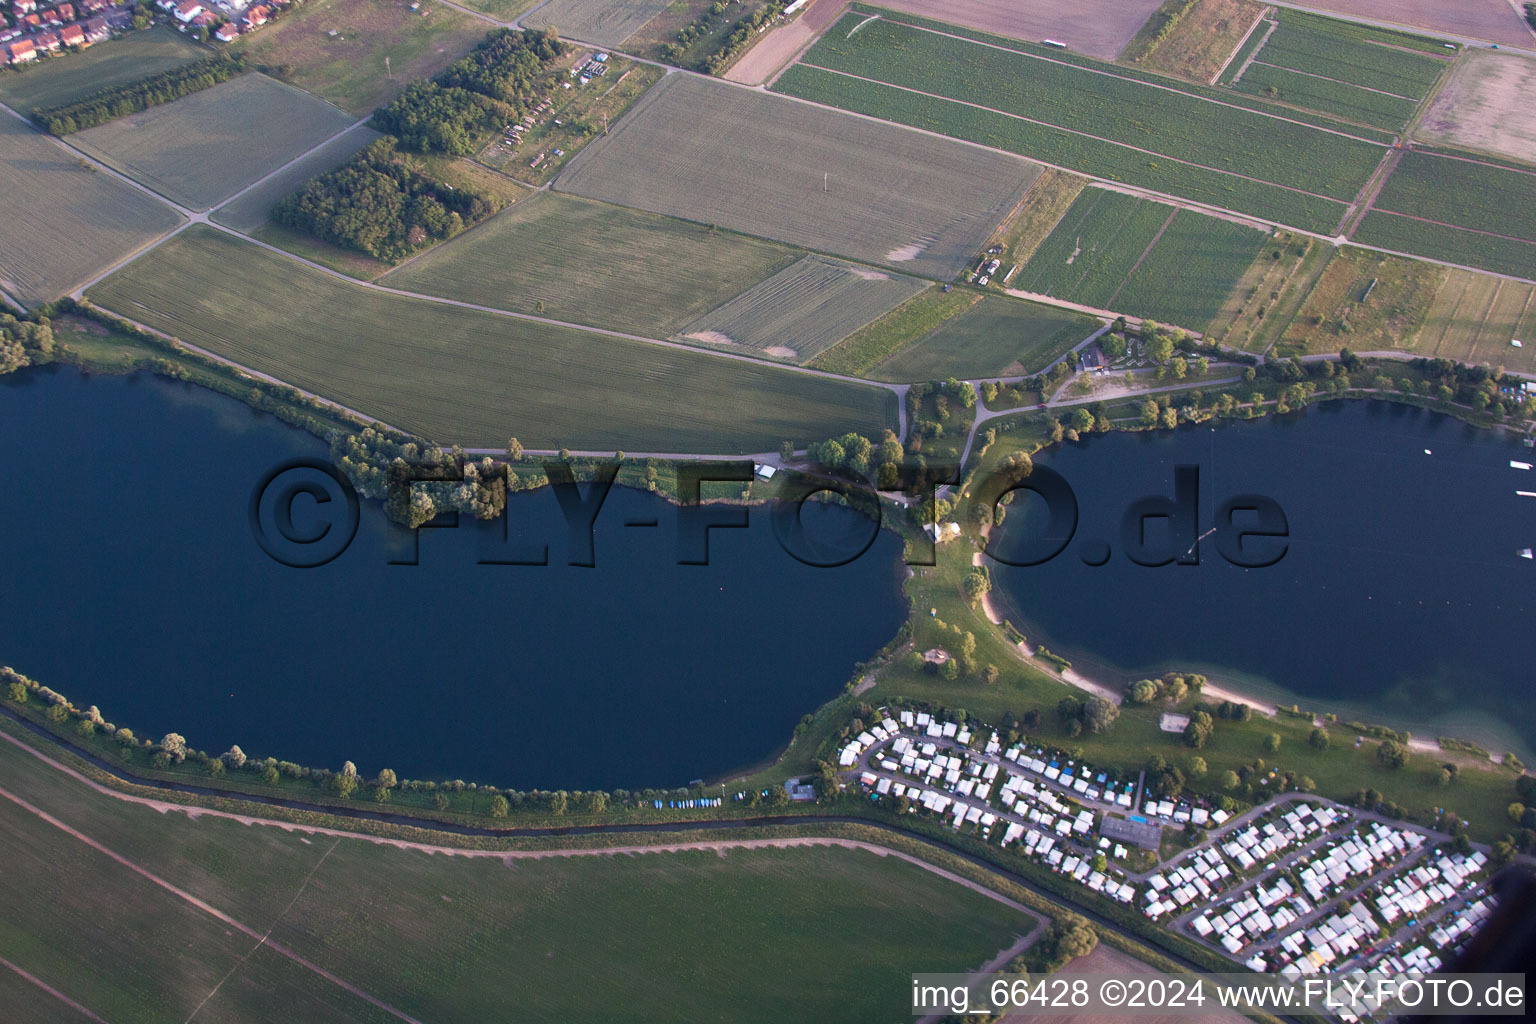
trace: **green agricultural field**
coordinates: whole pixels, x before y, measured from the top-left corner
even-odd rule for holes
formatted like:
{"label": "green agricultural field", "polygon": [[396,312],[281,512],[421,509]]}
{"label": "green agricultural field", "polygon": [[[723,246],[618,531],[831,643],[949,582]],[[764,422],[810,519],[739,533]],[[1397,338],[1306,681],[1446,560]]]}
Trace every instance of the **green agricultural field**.
{"label": "green agricultural field", "polygon": [[274,75],[360,116],[392,100],[408,82],[429,77],[476,46],[490,27],[477,18],[435,0],[421,0],[415,11],[407,0],[320,0],[297,7],[282,19],[239,44],[258,66],[269,68]]}
{"label": "green agricultural field", "polygon": [[1526,171],[1412,150],[1404,155],[1374,202],[1374,209],[1404,214],[1467,229],[1517,238],[1536,246],[1536,204],[1530,201],[1536,194],[1536,171]]}
{"label": "green agricultural field", "polygon": [[619,47],[631,36],[668,7],[669,0],[552,0],[525,19],[529,28],[555,27],[562,37],[603,46]]}
{"label": "green agricultural field", "polygon": [[1040,171],[1038,165],[695,76],[676,73],[653,87],[606,137],[595,140],[555,180],[556,189],[779,240],[928,277],[949,278],[957,274],[1016,203]]}
{"label": "green agricultural field", "polygon": [[1514,276],[1536,281],[1536,244],[1429,223],[1372,209],[1353,232],[1352,239],[1361,243]]}
{"label": "green agricultural field", "polygon": [[384,136],[366,126],[359,126],[326,143],[312,153],[284,168],[217,209],[213,216],[215,221],[245,232],[253,231],[268,222],[273,209],[279,201],[296,191],[312,178],[330,171],[351,159],[356,153]]}
{"label": "green agricultural field", "polygon": [[[811,376],[772,365],[634,341],[364,289],[310,269],[212,228],[195,227],[91,289],[91,300],[113,311],[354,409],[445,444],[500,448],[511,435],[530,447],[665,452],[753,452],[771,450],[785,437],[832,436],[852,430],[875,435],[896,421],[895,397],[880,389]],[[282,281],[280,298],[247,282]]]}
{"label": "green agricultural field", "polygon": [[862,376],[879,363],[930,333],[946,320],[974,306],[984,297],[980,291],[969,288],[956,288],[946,291],[936,286],[931,286],[924,291],[815,357],[806,365],[836,373]]}
{"label": "green agricultural field", "polygon": [[[1523,372],[1536,371],[1536,286],[1468,271],[1452,270],[1439,290],[1413,349],[1421,354],[1468,363],[1484,363]],[[1512,338],[1524,342],[1518,349],[1510,343]]]}
{"label": "green agricultural field", "polygon": [[211,55],[208,48],[167,27],[156,26],[94,45],[83,51],[43,62],[22,72],[0,74],[0,100],[24,115],[38,108],[48,108],[75,102],[101,90],[131,83]]}
{"label": "green agricultural field", "polygon": [[1440,41],[1321,17],[1287,8],[1278,8],[1274,17],[1279,24],[1257,56],[1257,61],[1412,99],[1423,99],[1449,66],[1453,50],[1446,50]]}
{"label": "green agricultural field", "polygon": [[1130,273],[1172,221],[1177,211],[1175,207],[1103,189],[1085,188],[1013,282],[1020,289],[1106,309],[1119,292]]}
{"label": "green agricultural field", "polygon": [[[816,1022],[890,1020],[907,1011],[913,961],[940,971],[972,971],[1034,927],[1034,919],[1003,903],[896,857],[838,847],[744,848],[530,859],[437,856],[357,838],[317,835],[159,811],[102,795],[0,740],[0,788],[53,815],[90,840],[238,922],[231,925],[11,801],[0,797],[0,894],[8,910],[0,926],[0,955],[107,1020],[131,1023],[172,1019],[339,1021],[398,1020],[274,948],[279,946],[419,1021],[504,1020],[512,1001],[527,1019],[585,1022],[686,1020],[781,1021],[787,1004]],[[837,956],[824,955],[828,936],[837,935]],[[271,937],[261,946],[239,926]],[[66,1008],[42,1003],[50,1020]]]}
{"label": "green agricultural field", "polygon": [[1180,209],[1160,239],[1128,279],[1114,301],[1114,308],[1204,332],[1223,307],[1226,299],[1265,244],[1266,232],[1233,222]]}
{"label": "green agricultural field", "polygon": [[948,319],[920,339],[878,364],[868,375],[874,379],[896,382],[917,382],[954,376],[966,379],[999,376],[1020,376],[1037,372],[1102,326],[1098,320],[1075,312],[997,295],[986,295],[979,303]]}
{"label": "green agricultural field", "polygon": [[[866,23],[849,39],[859,15],[844,16],[801,60],[804,64],[935,95],[1111,142],[1140,164],[1160,156],[1340,200],[1352,200],[1384,155],[1377,145],[1241,107],[1214,103],[1199,94],[1171,84],[1157,89],[1144,80],[1119,74],[1111,64],[1092,68],[1042,57],[1025,50],[988,46],[883,19]],[[1044,159],[1090,173],[1101,173],[1069,158],[1072,151],[1038,153]]]}
{"label": "green agricultural field", "polygon": [[1345,119],[1391,130],[1404,128],[1417,110],[1418,100],[1365,89],[1313,75],[1257,62],[1249,66],[1235,86],[1239,91],[1270,97],[1286,103],[1331,113]]}
{"label": "green agricultural field", "polygon": [[29,305],[55,299],[180,223],[181,218],[168,207],[118,179],[93,169],[22,121],[0,113],[0,288]]}
{"label": "green agricultural field", "polygon": [[464,234],[411,260],[383,280],[391,287],[653,337],[667,337],[716,306],[793,262],[796,253],[782,246],[673,219],[565,195],[542,193],[528,198]]}
{"label": "green agricultural field", "polygon": [[1017,278],[1018,288],[1104,309],[1162,321],[1203,332],[1252,263],[1265,233],[1241,224],[1102,189],[1090,188],[1082,193]]}
{"label": "green agricultural field", "polygon": [[1121,182],[1319,232],[1335,233],[1345,212],[1345,204],[1190,165],[1154,160],[1125,146],[1037,124],[995,111],[901,90],[797,63],[784,72],[774,85],[776,91],[1061,164],[1082,173]]}
{"label": "green agricultural field", "polygon": [[258,74],[249,74],[73,135],[72,144],[179,204],[198,211],[208,208],[355,123],[346,113],[299,90]]}
{"label": "green agricultural field", "polygon": [[922,280],[861,267],[817,255],[809,255],[689,325],[681,334],[682,338],[733,350],[748,349],[788,361],[804,362],[906,301],[927,286]]}

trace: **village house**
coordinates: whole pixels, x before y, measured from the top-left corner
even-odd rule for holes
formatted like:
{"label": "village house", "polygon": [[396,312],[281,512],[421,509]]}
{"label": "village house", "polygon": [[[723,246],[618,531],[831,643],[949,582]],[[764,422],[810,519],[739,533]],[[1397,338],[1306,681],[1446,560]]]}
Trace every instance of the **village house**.
{"label": "village house", "polygon": [[37,55],[36,48],[31,39],[22,39],[6,44],[7,63],[17,64],[24,63],[36,59]]}
{"label": "village house", "polygon": [[218,28],[215,34],[215,38],[221,42],[229,42],[237,38],[240,33],[238,28],[231,22],[226,22]]}
{"label": "village house", "polygon": [[17,17],[21,17],[36,11],[37,7],[35,0],[12,0],[12,11]]}
{"label": "village house", "polygon": [[249,28],[256,28],[266,23],[270,17],[270,10],[264,5],[259,5],[252,8],[245,13],[242,20]]}
{"label": "village house", "polygon": [[60,44],[66,47],[82,47],[86,45],[86,39],[84,29],[78,24],[69,24],[59,30]]}
{"label": "village house", "polygon": [[183,0],[175,5],[174,17],[183,24],[188,24],[194,21],[204,10],[203,6],[195,0]]}

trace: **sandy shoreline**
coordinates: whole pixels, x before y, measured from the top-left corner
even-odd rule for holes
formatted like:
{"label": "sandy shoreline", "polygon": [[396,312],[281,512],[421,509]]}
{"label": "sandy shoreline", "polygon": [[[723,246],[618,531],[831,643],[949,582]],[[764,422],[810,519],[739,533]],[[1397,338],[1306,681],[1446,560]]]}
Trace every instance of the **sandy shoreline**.
{"label": "sandy shoreline", "polygon": [[[1056,673],[1053,666],[1044,665],[1035,660],[1034,648],[1023,642],[1015,645],[1019,658],[1075,687],[1121,704],[1123,700],[1123,691],[1086,677],[1072,668]],[[1201,691],[1204,696],[1217,701],[1225,701],[1248,706],[1258,713],[1273,717],[1278,716],[1278,706],[1237,692],[1208,680]],[[1001,626],[1004,621],[993,602],[991,592],[982,596],[980,604],[984,614],[991,623]],[[1444,752],[1437,740],[1411,736],[1408,744],[1411,749],[1423,752]],[[979,566],[984,565],[984,553],[979,550],[972,555],[972,565]],[[1500,755],[1496,752],[1490,754],[1490,760],[1499,761]]]}

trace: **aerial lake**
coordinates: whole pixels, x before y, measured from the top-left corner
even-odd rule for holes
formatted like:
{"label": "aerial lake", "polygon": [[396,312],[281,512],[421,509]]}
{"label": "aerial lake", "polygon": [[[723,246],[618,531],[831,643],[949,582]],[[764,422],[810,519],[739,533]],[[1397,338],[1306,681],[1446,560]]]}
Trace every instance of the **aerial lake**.
{"label": "aerial lake", "polygon": [[[857,664],[890,640],[905,618],[900,542],[884,530],[867,553],[841,568],[810,568],[783,552],[764,508],[751,509],[749,528],[709,531],[709,566],[678,565],[677,508],[647,492],[614,487],[595,521],[595,568],[568,565],[566,523],[551,489],[511,496],[508,539],[548,546],[548,566],[478,564],[501,548],[501,522],[421,531],[418,566],[388,564],[410,558],[409,534],[390,527],[378,502],[363,501],[356,538],[337,559],[319,568],[292,568],[269,559],[254,539],[247,508],[260,479],[288,459],[327,457],[324,443],[231,399],[148,375],[88,376],[70,369],[42,369],[0,377],[0,430],[6,499],[0,507],[0,661],[147,737],[174,730],[210,753],[238,744],[248,753],[334,768],[351,758],[366,775],[388,766],[410,778],[459,778],[521,789],[673,787],[764,761],[787,742],[799,717],[839,693]],[[808,540],[835,545],[869,526],[848,508],[811,504],[801,524]],[[303,534],[316,507],[302,496],[294,504],[294,526]]]}
{"label": "aerial lake", "polygon": [[[1536,563],[1517,554],[1536,545],[1536,498],[1516,494],[1536,490],[1536,471],[1520,471],[1509,463],[1536,461],[1524,445],[1438,414],[1381,402],[1348,401],[1320,404],[1301,413],[1216,427],[1192,426],[1157,433],[1099,435],[1043,453],[1036,461],[1061,473],[1075,493],[1081,518],[1074,538],[1062,554],[1042,566],[995,569],[1000,611],[1028,636],[1070,659],[1082,674],[1116,684],[1171,669],[1199,671],[1242,692],[1410,728],[1423,735],[1452,734],[1529,750],[1536,739],[1536,694],[1531,663],[1536,607]],[[1218,505],[1241,492],[1269,496],[1283,509],[1290,529],[1288,549],[1279,563],[1263,568],[1236,568],[1217,553],[1213,537],[1199,544],[1199,565],[1138,566],[1121,551],[1121,519],[1127,507],[1145,495],[1174,496],[1174,466],[1199,466],[1199,534],[1210,530]],[[1042,519],[1039,498],[1021,494],[1004,554]],[[1097,568],[1082,557],[1089,540],[1107,541],[1113,554]]]}

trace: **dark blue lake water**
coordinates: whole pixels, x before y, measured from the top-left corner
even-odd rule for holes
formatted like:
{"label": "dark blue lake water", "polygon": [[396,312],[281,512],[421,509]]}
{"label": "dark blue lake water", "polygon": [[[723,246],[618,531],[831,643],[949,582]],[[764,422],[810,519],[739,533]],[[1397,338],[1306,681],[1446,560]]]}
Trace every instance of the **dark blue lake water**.
{"label": "dark blue lake water", "polygon": [[[500,545],[501,524],[422,532],[418,567],[386,564],[409,554],[375,502],[364,501],[355,542],[328,566],[297,570],[271,561],[252,538],[247,505],[260,477],[287,458],[327,455],[323,443],[232,400],[152,376],[89,377],[66,368],[0,376],[0,466],[7,484],[0,519],[0,660],[147,737],[178,730],[196,747],[216,752],[238,742],[248,754],[334,767],[351,758],[365,774],[390,766],[406,778],[461,778],[520,788],[672,786],[760,762],[786,743],[798,718],[838,693],[856,665],[892,638],[905,616],[899,541],[886,531],[862,557],[839,569],[813,569],[783,553],[764,509],[752,509],[749,529],[711,531],[709,566],[677,565],[676,508],[647,493],[615,487],[596,519],[595,568],[567,565],[567,526],[549,488],[511,498],[510,539],[549,544],[548,567],[477,565]],[[825,542],[867,528],[868,522],[846,508],[808,505],[803,527]],[[314,502],[301,496],[293,505],[297,531],[317,529]]]}
{"label": "dark blue lake water", "polygon": [[[1536,671],[1531,667],[1536,625],[1536,563],[1516,554],[1536,545],[1536,499],[1516,495],[1519,490],[1536,491],[1536,472],[1511,469],[1510,461],[1536,462],[1532,449],[1443,416],[1387,403],[1333,402],[1285,417],[1168,432],[1102,435],[1043,454],[1038,461],[1061,472],[1078,496],[1081,524],[1065,553],[1041,567],[997,569],[997,581],[1011,618],[1028,636],[1068,656],[1080,670],[1113,682],[1172,668],[1198,670],[1249,691],[1326,709],[1353,710],[1432,734],[1436,728],[1536,741]],[[1183,463],[1200,467],[1200,533],[1210,528],[1216,506],[1236,493],[1258,492],[1280,503],[1292,534],[1286,556],[1272,568],[1238,569],[1219,557],[1212,539],[1200,544],[1201,564],[1148,568],[1133,563],[1121,552],[1120,523],[1125,508],[1145,494],[1173,495],[1173,466]],[[1089,538],[1108,541],[1114,552],[1102,567],[1086,566],[1079,553]]]}

